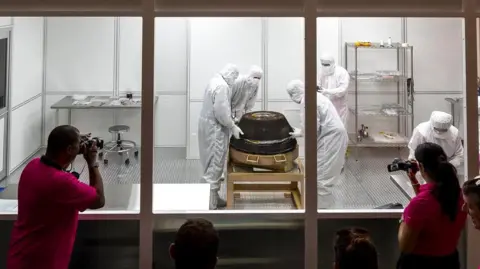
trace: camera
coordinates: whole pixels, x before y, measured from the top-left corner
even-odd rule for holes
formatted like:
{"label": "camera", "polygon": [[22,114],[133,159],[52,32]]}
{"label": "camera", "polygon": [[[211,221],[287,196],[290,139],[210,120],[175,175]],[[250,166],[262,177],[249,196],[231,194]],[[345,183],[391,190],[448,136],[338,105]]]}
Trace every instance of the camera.
{"label": "camera", "polygon": [[82,136],[81,135],[80,144],[80,149],[79,154],[87,153],[85,152],[92,147],[95,142],[98,149],[103,149],[104,143],[104,141],[98,137]]}
{"label": "camera", "polygon": [[417,172],[418,170],[418,164],[415,162],[407,161],[401,160],[403,159],[395,158],[391,164],[387,165],[387,168],[388,172],[403,171],[408,171],[410,168],[413,172]]}

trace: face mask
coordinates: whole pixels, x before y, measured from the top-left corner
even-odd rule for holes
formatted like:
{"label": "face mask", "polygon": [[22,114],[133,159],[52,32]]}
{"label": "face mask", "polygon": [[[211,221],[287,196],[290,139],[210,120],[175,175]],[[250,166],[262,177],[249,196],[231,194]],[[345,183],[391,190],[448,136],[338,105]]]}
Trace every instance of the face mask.
{"label": "face mask", "polygon": [[302,100],[302,95],[298,94],[295,94],[290,96],[293,102],[298,103],[296,104],[300,104]]}
{"label": "face mask", "polygon": [[433,134],[435,138],[442,139],[447,139],[448,137],[448,130],[444,129],[433,128]]}
{"label": "face mask", "polygon": [[248,81],[248,85],[251,87],[258,87],[260,82],[260,79],[258,78],[250,78]]}
{"label": "face mask", "polygon": [[330,63],[324,62],[322,62],[321,67],[323,75],[328,76],[333,75],[334,71],[334,65]]}

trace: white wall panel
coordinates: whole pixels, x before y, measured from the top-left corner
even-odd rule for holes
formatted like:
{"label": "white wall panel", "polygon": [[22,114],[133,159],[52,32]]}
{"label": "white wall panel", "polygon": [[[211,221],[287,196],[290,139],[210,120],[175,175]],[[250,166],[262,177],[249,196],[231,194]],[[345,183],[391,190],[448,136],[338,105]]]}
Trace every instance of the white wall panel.
{"label": "white wall panel", "polygon": [[[45,111],[45,119],[44,136],[45,140],[43,141],[43,145],[47,146],[47,141],[49,133],[56,127],[55,123],[56,117],[56,110],[50,108],[52,105],[60,100],[66,96],[51,95],[47,95],[44,109]],[[67,114],[66,110],[59,110],[59,124],[66,124],[67,122]]]}
{"label": "white wall panel", "polygon": [[267,41],[267,71],[268,99],[289,99],[288,95],[286,92],[286,87],[291,80],[296,79],[304,80],[304,18],[267,18],[267,25],[268,32]]}
{"label": "white wall panel", "polygon": [[257,18],[191,18],[191,46],[190,51],[191,55],[190,70],[190,99],[199,99],[203,98],[204,90],[212,76],[219,71],[228,63],[233,63],[239,66],[240,72],[247,72],[251,65],[255,64],[260,66],[262,61],[261,53],[262,49],[261,36],[261,19]]}
{"label": "white wall panel", "polygon": [[120,17],[119,22],[119,41],[118,45],[119,53],[119,65],[118,69],[119,75],[119,84],[118,86],[120,91],[141,91],[142,53],[142,17]]}
{"label": "white wall panel", "polygon": [[[189,141],[187,152],[187,159],[199,159],[198,144],[198,119],[202,108],[203,102],[201,101],[191,101],[190,104],[190,120],[189,124],[190,132],[188,137]],[[262,109],[262,102],[256,102],[253,111],[257,111]]]}
{"label": "white wall panel", "polygon": [[72,110],[72,115],[71,124],[80,130],[81,133],[91,133],[95,137],[101,137],[106,141],[110,141],[112,135],[108,132],[108,128],[114,124],[113,115],[113,110],[85,109],[79,110]]}
{"label": "white wall panel", "polygon": [[47,66],[46,70],[47,80],[47,90],[52,91],[104,91],[113,89],[114,61],[114,18],[60,17],[48,17],[47,22]]}
{"label": "white wall panel", "polygon": [[414,46],[414,70],[415,86],[417,90],[419,89],[431,91],[463,91],[464,87],[464,78],[465,74],[463,61],[464,57],[463,24],[461,18],[407,18],[407,42]]}
{"label": "white wall panel", "polygon": [[[187,19],[185,18],[156,18],[155,23],[155,91],[162,91],[187,92]],[[207,83],[207,81],[202,81],[200,89],[203,89]],[[199,64],[205,64],[209,61],[205,62]]]}
{"label": "white wall panel", "polygon": [[44,18],[36,17],[16,17],[14,20],[15,25],[13,29],[12,37],[11,89],[11,98],[12,102],[11,106],[13,107],[21,103],[42,92],[43,82],[43,50]]}
{"label": "white wall panel", "polygon": [[12,17],[0,17],[0,27],[12,25],[13,24],[13,20]]}
{"label": "white wall panel", "polygon": [[10,139],[10,152],[9,150],[10,170],[11,170],[20,164],[40,147],[41,143],[41,128],[42,120],[41,122],[42,98],[38,98],[13,111],[11,117],[11,121],[9,133]]}
{"label": "white wall panel", "polygon": [[[444,99],[448,97],[451,98],[458,98],[462,96],[461,94],[416,94],[415,97],[415,107],[414,105],[415,112],[415,116],[414,121],[415,125],[425,121],[429,121],[432,111],[441,111],[449,113],[452,113],[450,104]],[[460,115],[460,126],[457,126],[462,137],[463,137],[464,131],[463,118],[464,120],[463,111],[462,109]],[[458,113],[455,117],[457,118]]]}
{"label": "white wall panel", "polygon": [[186,96],[178,95],[174,96],[160,95],[155,110],[155,145],[160,146],[173,147],[178,146],[185,147],[186,145],[187,129],[186,131],[187,123],[187,112],[186,105],[187,107]]}
{"label": "white wall panel", "polygon": [[341,32],[340,25],[340,18],[330,18],[317,18],[317,70],[320,65],[320,61],[319,60],[322,54],[325,53],[332,55],[337,63],[341,64],[343,63],[339,63],[341,58],[341,52],[339,44],[340,32]]}
{"label": "white wall panel", "polygon": [[[127,140],[131,140],[137,143],[139,147],[141,144],[141,110],[136,110],[126,109],[124,110],[117,110],[113,112],[116,113],[115,119],[116,117],[116,122],[112,124],[122,125],[126,125],[130,127],[129,132],[122,134],[122,138]],[[103,129],[109,129],[110,125],[106,126],[103,126]],[[106,139],[110,139],[111,135],[104,138]],[[109,117],[111,115],[106,114],[106,117]]]}

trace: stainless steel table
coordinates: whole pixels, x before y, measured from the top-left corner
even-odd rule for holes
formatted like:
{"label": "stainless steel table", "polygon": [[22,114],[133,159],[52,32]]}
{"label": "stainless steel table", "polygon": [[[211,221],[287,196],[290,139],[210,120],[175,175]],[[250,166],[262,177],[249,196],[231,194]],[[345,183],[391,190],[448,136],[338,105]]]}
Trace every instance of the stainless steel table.
{"label": "stainless steel table", "polygon": [[[66,96],[51,106],[51,109],[56,109],[55,120],[55,126],[59,126],[59,110],[64,109],[68,111],[68,124],[71,125],[71,118],[72,110],[91,109],[112,109],[116,110],[133,109],[141,109],[141,103],[134,103],[123,105],[112,105],[111,102],[120,98],[121,97],[97,96],[89,96],[81,101],[88,101],[95,100],[91,103],[86,105],[78,105],[74,104],[75,101],[72,96]],[[158,99],[158,96],[155,96],[154,103],[156,103]],[[132,99],[137,99],[141,97],[135,97]]]}
{"label": "stainless steel table", "polygon": [[[406,174],[398,175],[390,175],[390,178],[393,183],[397,186],[408,199],[411,200],[415,195],[413,188],[409,179]],[[457,172],[461,187],[463,184],[464,178],[463,169],[459,168],[458,172]]]}
{"label": "stainless steel table", "polygon": [[415,195],[413,188],[406,174],[404,175],[390,175],[390,178],[393,183],[398,187],[407,198],[407,199],[411,200]]}

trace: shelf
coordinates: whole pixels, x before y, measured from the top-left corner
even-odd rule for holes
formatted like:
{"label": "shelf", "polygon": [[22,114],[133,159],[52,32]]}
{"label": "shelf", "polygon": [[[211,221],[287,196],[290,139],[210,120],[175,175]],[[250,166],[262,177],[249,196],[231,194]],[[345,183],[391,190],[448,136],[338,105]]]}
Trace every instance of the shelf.
{"label": "shelf", "polygon": [[376,73],[362,73],[358,74],[358,78],[356,77],[354,72],[350,72],[352,73],[349,73],[351,79],[353,82],[356,78],[358,82],[390,82],[407,81],[408,78],[398,75],[380,75]]}
{"label": "shelf", "polygon": [[409,142],[409,138],[399,135],[400,136],[396,139],[398,142],[380,142],[374,141],[371,137],[363,138],[361,141],[357,141],[357,134],[351,133],[348,134],[349,138],[349,146],[354,147],[375,148],[379,148],[386,147],[384,148],[397,147],[407,147]]}
{"label": "shelf", "polygon": [[382,47],[379,42],[371,42],[371,46],[356,46],[354,42],[349,42],[345,44],[348,48],[361,49],[380,49],[391,50],[396,49],[410,49],[413,47],[409,45],[410,46],[402,47],[401,43],[392,43],[391,47],[387,45],[387,42],[384,42],[384,46]]}
{"label": "shelf", "polygon": [[354,114],[358,113],[358,115],[367,116],[391,117],[406,116],[410,116],[411,112],[408,111],[403,107],[397,104],[383,104],[385,105],[373,106],[359,106],[357,110],[355,107],[349,107],[350,112]]}

